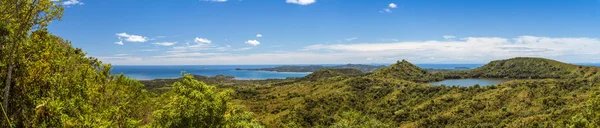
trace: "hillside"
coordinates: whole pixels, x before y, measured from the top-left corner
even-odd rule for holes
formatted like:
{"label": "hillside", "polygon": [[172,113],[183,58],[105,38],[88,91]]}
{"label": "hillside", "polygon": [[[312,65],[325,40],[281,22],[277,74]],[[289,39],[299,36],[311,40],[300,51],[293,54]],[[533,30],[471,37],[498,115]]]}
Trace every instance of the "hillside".
{"label": "hillside", "polygon": [[[247,106],[249,110],[257,114],[258,119],[270,127],[327,127],[346,126],[369,127],[549,127],[580,126],[587,123],[577,123],[583,120],[599,120],[597,115],[581,114],[585,111],[597,111],[585,106],[600,105],[598,93],[600,89],[600,80],[597,74],[571,79],[515,80],[498,85],[482,87],[475,86],[469,87],[432,86],[415,82],[427,81],[440,78],[428,73],[406,61],[401,61],[370,75],[362,76],[332,77],[328,75],[321,78],[337,78],[318,81],[298,81],[279,86],[263,87],[239,87],[235,90],[255,90],[252,96],[239,97],[236,101]],[[323,70],[316,74],[337,74],[327,70]],[[581,67],[589,73],[598,69]],[[587,77],[597,79],[590,81]],[[316,75],[308,77],[323,76],[327,75]]]}
{"label": "hillside", "polygon": [[382,78],[406,80],[416,82],[427,82],[443,80],[442,76],[432,74],[427,71],[416,66],[405,60],[401,60],[403,61],[398,61],[397,63],[384,68],[370,75],[372,77]]}
{"label": "hillside", "polygon": [[309,80],[316,81],[314,80],[324,79],[337,76],[356,76],[364,74],[361,70],[350,68],[323,68],[321,69],[316,71],[302,78],[304,80]]}
{"label": "hillside", "polygon": [[[257,114],[257,119],[271,127],[324,127],[351,124],[350,126],[375,127],[543,127],[558,127],[571,125],[582,119],[599,119],[591,115],[580,114],[589,110],[587,106],[597,104],[596,99],[600,84],[588,81],[575,79],[565,80],[517,80],[493,86],[479,87],[465,87],[431,86],[398,79],[392,79],[370,76],[340,77],[333,79],[326,79],[319,81],[298,81],[278,86],[235,87],[235,90],[252,90],[253,94],[237,97],[236,102],[247,106],[249,110]],[[572,120],[575,116],[579,120]]]}
{"label": "hillside", "polygon": [[575,78],[579,76],[578,69],[585,67],[565,63],[549,59],[539,58],[522,57],[513,58],[504,60],[499,60],[493,61],[481,67],[471,70],[470,73],[471,77],[492,78],[530,78],[534,79],[545,78]]}
{"label": "hillside", "polygon": [[333,66],[329,68],[350,68],[357,69],[361,71],[366,73],[371,72],[375,72],[381,69],[387,67],[385,66],[380,66],[382,65],[378,66],[371,65],[357,64],[345,64],[347,65],[343,65]]}
{"label": "hillside", "polygon": [[432,86],[416,82],[430,80],[416,77],[441,79],[434,74],[430,74],[406,61],[401,61],[374,73],[366,75],[356,69],[339,69],[323,68],[303,78],[295,79],[267,80],[232,80],[225,77],[195,77],[212,85],[217,85],[218,90],[232,89],[237,92],[233,95],[233,103],[244,105],[248,111],[253,112],[257,120],[269,127],[331,127],[340,126],[385,127],[529,127],[537,126],[550,127],[559,127],[576,124],[581,120],[599,120],[596,116],[585,114],[585,111],[596,111],[586,106],[595,105],[600,97],[600,75],[596,74],[598,68],[588,67],[576,67],[581,77],[570,79],[546,79],[516,80],[494,86],[470,87]]}

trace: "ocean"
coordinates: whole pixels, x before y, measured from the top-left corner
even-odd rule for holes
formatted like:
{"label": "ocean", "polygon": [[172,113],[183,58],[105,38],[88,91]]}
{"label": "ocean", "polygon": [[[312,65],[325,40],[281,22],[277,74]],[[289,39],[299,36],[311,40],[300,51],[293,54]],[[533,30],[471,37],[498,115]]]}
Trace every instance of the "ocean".
{"label": "ocean", "polygon": [[[144,66],[122,65],[114,65],[111,72],[117,74],[123,73],[125,75],[132,78],[140,80],[149,80],[161,78],[177,78],[181,77],[181,72],[189,73],[197,75],[208,76],[214,76],[218,75],[233,76],[237,79],[251,79],[255,80],[264,79],[281,79],[291,77],[303,77],[311,73],[308,72],[280,72],[260,71],[238,70],[234,70],[237,68],[247,69],[262,68],[269,68],[276,67],[282,65],[187,65],[165,66]],[[453,69],[456,67],[467,67],[472,69],[484,65],[482,64],[415,64],[422,68],[445,69]],[[336,64],[324,64],[324,66],[333,66]]]}

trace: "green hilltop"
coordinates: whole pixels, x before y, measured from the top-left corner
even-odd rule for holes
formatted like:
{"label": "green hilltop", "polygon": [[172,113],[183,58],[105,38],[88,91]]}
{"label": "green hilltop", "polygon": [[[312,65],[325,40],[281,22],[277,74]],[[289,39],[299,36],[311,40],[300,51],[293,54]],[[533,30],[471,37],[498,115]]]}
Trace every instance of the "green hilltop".
{"label": "green hilltop", "polygon": [[438,81],[443,79],[441,76],[432,74],[425,70],[420,68],[417,66],[405,60],[401,60],[403,61],[399,61],[395,64],[393,64],[378,71],[370,75],[372,77],[395,79],[407,80],[415,82],[425,82]]}
{"label": "green hilltop", "polygon": [[471,71],[472,77],[495,78],[573,78],[577,77],[576,70],[580,67],[575,65],[565,63],[553,60],[542,58],[517,57],[510,59],[493,61],[481,67],[475,69]]}

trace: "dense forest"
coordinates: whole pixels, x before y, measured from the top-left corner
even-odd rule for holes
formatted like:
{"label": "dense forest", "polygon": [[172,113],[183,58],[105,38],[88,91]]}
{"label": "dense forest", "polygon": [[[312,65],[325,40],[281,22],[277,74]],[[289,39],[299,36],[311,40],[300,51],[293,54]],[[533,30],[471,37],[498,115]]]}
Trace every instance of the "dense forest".
{"label": "dense forest", "polygon": [[[211,77],[182,74],[182,78],[138,81],[121,74],[111,74],[111,65],[88,56],[83,50],[73,47],[70,42],[49,32],[46,27],[52,22],[61,19],[63,7],[49,0],[29,0],[25,1],[1,1],[0,10],[0,77],[2,108],[0,127],[600,127],[600,71],[599,67],[579,66],[541,58],[516,58],[495,61],[474,70],[431,72],[420,68],[404,60],[371,73],[351,68],[322,68],[303,78],[259,80],[236,80],[232,77],[222,75]],[[452,78],[520,78],[499,85],[462,87],[452,86],[432,86],[425,83]]]}

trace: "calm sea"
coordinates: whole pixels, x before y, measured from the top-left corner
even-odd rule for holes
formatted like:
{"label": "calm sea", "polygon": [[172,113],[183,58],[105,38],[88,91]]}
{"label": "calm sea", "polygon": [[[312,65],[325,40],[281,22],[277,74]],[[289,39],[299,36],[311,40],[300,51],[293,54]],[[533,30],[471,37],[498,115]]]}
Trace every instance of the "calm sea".
{"label": "calm sea", "polygon": [[[181,66],[183,65],[175,66],[136,66],[114,65],[112,72],[117,74],[122,73],[129,77],[134,78],[140,80],[148,80],[160,78],[176,78],[181,77],[181,71],[188,73],[205,76],[213,76],[221,74],[227,76],[233,76],[237,79],[280,79],[290,77],[303,77],[309,74],[308,72],[279,72],[259,71],[237,70],[234,69],[238,68],[248,69],[255,68],[270,68],[282,65],[191,65]],[[415,64],[422,68],[448,69],[452,69],[456,67],[463,67],[474,68],[484,65],[482,64]],[[324,66],[332,66],[330,63]]]}

